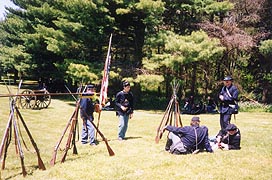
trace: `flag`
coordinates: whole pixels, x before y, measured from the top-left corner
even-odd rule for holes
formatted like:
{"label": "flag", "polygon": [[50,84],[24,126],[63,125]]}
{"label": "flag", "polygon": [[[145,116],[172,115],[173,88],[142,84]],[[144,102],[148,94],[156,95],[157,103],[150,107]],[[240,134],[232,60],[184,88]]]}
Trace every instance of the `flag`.
{"label": "flag", "polygon": [[101,86],[100,92],[100,96],[99,100],[101,105],[104,106],[105,106],[107,98],[108,85],[108,81],[110,69],[111,53],[111,46],[112,34],[111,34],[109,42],[108,50],[106,59],[104,67],[103,76]]}

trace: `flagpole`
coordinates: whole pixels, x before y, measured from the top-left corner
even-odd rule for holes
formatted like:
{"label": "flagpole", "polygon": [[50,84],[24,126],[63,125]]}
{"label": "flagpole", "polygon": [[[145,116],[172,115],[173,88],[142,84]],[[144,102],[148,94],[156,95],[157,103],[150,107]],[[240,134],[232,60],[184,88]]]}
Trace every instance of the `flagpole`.
{"label": "flagpole", "polygon": [[108,47],[107,56],[105,62],[102,81],[101,85],[100,94],[99,102],[100,100],[100,105],[104,106],[106,101],[107,95],[108,84],[108,80],[110,65],[110,61],[111,59],[110,54],[111,48],[112,34],[111,34]]}
{"label": "flagpole", "polygon": [[[108,80],[110,67],[111,55],[110,56],[111,49],[112,33],[110,36],[108,47],[107,56],[105,62],[104,68],[102,81],[101,84],[100,95],[99,99],[100,107],[101,107],[105,106],[107,97],[108,84]],[[101,114],[101,110],[100,109],[98,116],[97,128],[99,128],[100,118]],[[97,131],[96,133],[96,139],[97,137]]]}

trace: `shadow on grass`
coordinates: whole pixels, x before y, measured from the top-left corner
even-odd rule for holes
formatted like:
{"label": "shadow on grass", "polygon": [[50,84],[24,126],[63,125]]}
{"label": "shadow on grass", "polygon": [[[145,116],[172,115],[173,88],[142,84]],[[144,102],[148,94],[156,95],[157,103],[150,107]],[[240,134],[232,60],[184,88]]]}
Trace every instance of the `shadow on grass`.
{"label": "shadow on grass", "polygon": [[[27,166],[25,165],[26,170],[27,172],[26,176],[33,175],[33,170],[35,170],[39,169],[38,165],[33,165]],[[17,177],[20,177],[21,176],[23,178],[18,178],[21,179],[25,178],[23,176],[23,173],[21,172],[17,172],[19,173],[16,173],[12,175],[9,175],[11,176],[5,178],[5,180],[13,179]],[[20,171],[22,167],[21,167],[17,166],[19,167],[13,168],[14,169]]]}
{"label": "shadow on grass", "polygon": [[136,139],[143,138],[141,137],[128,137],[124,138],[124,140]]}
{"label": "shadow on grass", "polygon": [[[138,139],[143,137],[127,137],[122,140],[123,141],[134,139]],[[117,138],[115,139],[106,139],[109,141],[121,141]],[[102,140],[98,141],[100,142],[104,141]]]}

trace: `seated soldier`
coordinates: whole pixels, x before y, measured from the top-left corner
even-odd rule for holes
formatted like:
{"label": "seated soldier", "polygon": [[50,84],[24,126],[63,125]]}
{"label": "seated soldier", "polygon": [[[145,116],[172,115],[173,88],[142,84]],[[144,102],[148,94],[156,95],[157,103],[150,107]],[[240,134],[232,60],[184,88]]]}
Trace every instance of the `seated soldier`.
{"label": "seated soldier", "polygon": [[166,150],[173,154],[187,154],[192,153],[194,154],[205,149],[206,149],[207,152],[213,152],[208,139],[208,128],[205,126],[199,126],[200,122],[200,121],[199,117],[193,117],[191,121],[191,126],[177,127],[171,126],[167,126],[162,130],[167,130],[170,132],[168,136],[168,138],[165,149]]}
{"label": "seated soldier", "polygon": [[241,149],[240,145],[241,137],[240,130],[234,124],[231,124],[227,125],[226,129],[222,130],[220,130],[216,137],[216,141],[214,142],[213,149],[217,149],[218,148],[224,150],[237,150]]}
{"label": "seated soldier", "polygon": [[217,108],[217,106],[214,100],[209,96],[207,98],[207,113],[217,113],[216,106]]}

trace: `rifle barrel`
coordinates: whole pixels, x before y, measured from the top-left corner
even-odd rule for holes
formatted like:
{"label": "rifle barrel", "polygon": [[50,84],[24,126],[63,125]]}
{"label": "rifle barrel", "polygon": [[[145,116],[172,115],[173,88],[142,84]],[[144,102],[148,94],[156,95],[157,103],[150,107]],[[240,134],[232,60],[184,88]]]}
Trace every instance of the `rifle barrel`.
{"label": "rifle barrel", "polygon": [[0,94],[0,97],[14,97],[21,96],[19,97],[24,96],[43,96],[47,95],[54,96],[69,95],[79,95],[81,99],[82,98],[88,98],[93,96],[94,95],[99,95],[99,93],[92,94],[76,93],[43,93],[43,91],[40,92],[32,94]]}
{"label": "rifle barrel", "polygon": [[28,128],[24,120],[23,119],[23,118],[17,107],[15,106],[16,113],[17,113],[25,129],[27,134],[28,134],[30,140],[36,152],[38,159],[38,163],[39,169],[46,170],[45,166],[41,158],[39,150],[37,145],[35,141],[34,140],[33,135],[32,137],[31,133]]}

